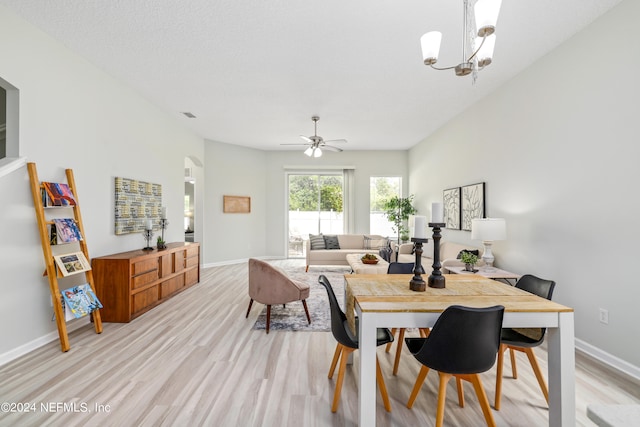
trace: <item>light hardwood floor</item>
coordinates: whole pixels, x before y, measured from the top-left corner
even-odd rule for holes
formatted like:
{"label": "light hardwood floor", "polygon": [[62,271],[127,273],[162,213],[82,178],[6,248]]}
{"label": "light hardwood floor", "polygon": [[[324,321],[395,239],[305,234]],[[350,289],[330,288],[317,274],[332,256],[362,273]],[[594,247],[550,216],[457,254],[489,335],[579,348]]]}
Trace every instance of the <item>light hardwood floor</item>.
{"label": "light hardwood floor", "polygon": [[[57,340],[0,368],[0,402],[34,403],[35,413],[0,413],[0,426],[136,426],[141,425],[214,426],[354,426],[357,422],[357,369],[348,368],[339,409],[336,414],[329,412],[335,382],[326,377],[336,344],[330,332],[303,332],[255,331],[250,329],[263,306],[255,304],[248,319],[244,317],[248,305],[246,264],[202,269],[201,283],[127,324],[104,323],[104,333],[96,335],[89,324],[70,334],[71,351],[61,354]],[[405,348],[397,377],[391,376],[395,346],[390,354],[379,348],[378,353],[392,405],[392,412],[386,414],[378,394],[377,421],[380,426],[433,426],[435,419],[437,375],[430,372],[413,409],[406,409],[406,403],[420,366]],[[501,411],[492,411],[499,426],[545,426],[549,420],[546,404],[524,355],[518,355],[519,380],[510,379],[510,362],[506,357]],[[622,377],[578,354],[576,358],[576,387],[577,425],[593,426],[586,416],[586,406],[591,403],[640,403],[640,388],[638,384]],[[465,408],[459,408],[453,381],[448,390],[444,424],[451,426],[484,426],[482,413],[471,386],[465,387]],[[496,367],[481,376],[489,399],[493,406]],[[536,349],[543,371],[547,369],[545,349]],[[304,265],[297,261],[278,261],[282,265]],[[314,268],[308,274],[316,278],[322,269]],[[41,404],[48,404],[49,412],[43,411]]]}

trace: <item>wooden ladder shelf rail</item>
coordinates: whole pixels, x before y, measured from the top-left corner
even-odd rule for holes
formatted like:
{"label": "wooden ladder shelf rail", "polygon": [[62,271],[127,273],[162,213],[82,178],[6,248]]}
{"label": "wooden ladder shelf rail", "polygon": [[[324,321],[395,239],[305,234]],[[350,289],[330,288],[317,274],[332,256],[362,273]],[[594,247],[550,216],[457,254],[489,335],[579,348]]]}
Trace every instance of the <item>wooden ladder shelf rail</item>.
{"label": "wooden ladder shelf rail", "polygon": [[[46,269],[58,331],[62,351],[66,353],[70,348],[64,310],[61,301],[62,296],[60,291],[54,257],[51,249],[46,217],[41,194],[43,187],[38,177],[35,163],[30,162],[27,165],[38,226]],[[76,202],[75,206],[70,207],[73,211],[74,219],[83,238],[79,243],[81,251],[90,263],[86,240],[86,235],[82,220],[78,196],[76,192],[76,186],[72,169],[65,169],[67,182]],[[99,308],[91,313],[96,333],[100,334],[102,330],[102,325]],[[91,269],[85,272],[86,281],[96,293],[96,290]]]}

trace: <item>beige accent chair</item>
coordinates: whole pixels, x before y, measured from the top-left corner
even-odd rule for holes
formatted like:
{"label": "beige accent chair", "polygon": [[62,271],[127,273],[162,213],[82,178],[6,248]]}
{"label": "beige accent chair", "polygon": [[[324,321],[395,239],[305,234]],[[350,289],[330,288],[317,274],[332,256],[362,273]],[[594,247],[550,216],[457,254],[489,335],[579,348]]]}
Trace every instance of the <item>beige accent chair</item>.
{"label": "beige accent chair", "polygon": [[310,285],[289,279],[282,270],[263,261],[251,258],[248,262],[249,278],[249,295],[251,299],[249,305],[246,316],[248,318],[254,300],[267,306],[266,333],[269,334],[271,310],[271,305],[278,304],[283,304],[283,307],[287,303],[301,300],[304,307],[309,324],[311,323],[310,317],[306,301],[310,294]]}

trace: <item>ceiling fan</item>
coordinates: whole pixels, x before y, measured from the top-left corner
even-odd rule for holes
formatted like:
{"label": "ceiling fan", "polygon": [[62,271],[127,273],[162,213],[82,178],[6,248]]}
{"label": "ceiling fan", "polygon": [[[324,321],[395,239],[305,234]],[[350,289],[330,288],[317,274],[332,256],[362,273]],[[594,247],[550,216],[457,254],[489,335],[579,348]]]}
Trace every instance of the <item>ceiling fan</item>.
{"label": "ceiling fan", "polygon": [[309,137],[302,135],[299,136],[308,143],[304,144],[280,144],[283,145],[310,145],[304,152],[307,156],[312,157],[320,157],[322,154],[322,149],[336,152],[340,152],[344,151],[340,148],[329,145],[326,143],[344,143],[348,142],[344,139],[339,139],[324,141],[322,137],[317,135],[317,121],[320,119],[319,116],[314,116],[310,119],[312,119],[314,123],[314,135]]}

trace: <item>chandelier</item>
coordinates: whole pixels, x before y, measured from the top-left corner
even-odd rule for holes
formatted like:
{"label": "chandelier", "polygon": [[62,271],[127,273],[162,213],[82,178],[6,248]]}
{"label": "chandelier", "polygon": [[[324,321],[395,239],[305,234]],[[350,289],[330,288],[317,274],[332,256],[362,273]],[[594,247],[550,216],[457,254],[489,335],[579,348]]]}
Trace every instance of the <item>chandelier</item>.
{"label": "chandelier", "polygon": [[475,18],[475,31],[472,25],[470,0],[464,0],[462,50],[462,62],[457,65],[443,68],[434,66],[437,62],[443,33],[436,31],[428,32],[421,37],[421,44],[424,64],[436,70],[447,70],[454,69],[457,76],[465,76],[473,72],[475,77],[476,71],[481,70],[491,63],[495,44],[495,28],[502,0],[477,0],[473,8],[473,14]]}

